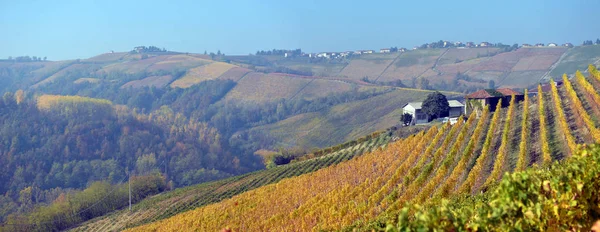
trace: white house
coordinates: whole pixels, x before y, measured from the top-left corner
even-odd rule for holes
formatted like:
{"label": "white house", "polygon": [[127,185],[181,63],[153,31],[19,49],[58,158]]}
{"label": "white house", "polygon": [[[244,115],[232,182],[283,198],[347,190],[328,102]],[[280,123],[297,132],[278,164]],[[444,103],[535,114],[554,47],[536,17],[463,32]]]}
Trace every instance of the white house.
{"label": "white house", "polygon": [[449,117],[451,118],[458,117],[463,114],[464,110],[464,104],[456,100],[450,100],[448,101],[450,108],[449,113]]}
{"label": "white house", "polygon": [[429,119],[428,115],[422,112],[422,102],[413,102],[406,104],[403,108],[403,112],[411,114],[413,117],[411,124],[411,125],[418,124],[428,123]]}
{"label": "white house", "polygon": [[391,51],[391,49],[389,48],[382,48],[381,50],[380,48],[380,53],[390,53]]}
{"label": "white house", "polygon": [[[406,104],[403,108],[403,112],[411,114],[413,116],[413,120],[411,123],[411,125],[428,123],[430,119],[428,115],[422,112],[422,102],[412,102]],[[449,117],[452,118],[458,117],[464,113],[464,105],[456,100],[450,100],[448,101],[450,108],[449,113]]]}

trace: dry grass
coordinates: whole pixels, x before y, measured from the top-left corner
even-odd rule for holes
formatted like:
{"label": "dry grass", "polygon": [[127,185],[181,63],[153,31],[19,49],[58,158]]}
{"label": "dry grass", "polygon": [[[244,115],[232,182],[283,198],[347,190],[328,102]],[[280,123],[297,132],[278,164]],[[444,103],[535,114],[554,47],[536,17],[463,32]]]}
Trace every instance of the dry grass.
{"label": "dry grass", "polygon": [[252,71],[249,69],[238,67],[233,67],[218,77],[218,79],[229,80],[236,81],[240,80],[243,76]]}
{"label": "dry grass", "polygon": [[254,72],[248,74],[238,82],[238,84],[226,95],[225,100],[233,100],[259,102],[267,102],[282,98],[290,98],[293,96],[311,81],[310,79],[285,76],[283,75],[258,73]]}
{"label": "dry grass", "polygon": [[499,48],[467,48],[463,49],[455,48],[451,48],[443,55],[438,64],[438,65],[451,64],[457,63],[457,61],[462,62],[478,58],[479,57],[489,56],[491,54],[498,52]]}
{"label": "dry grass", "polygon": [[84,61],[95,62],[115,62],[120,60],[124,58],[128,53],[126,52],[116,52],[114,53],[107,53],[101,54],[87,59]]}
{"label": "dry grass", "polygon": [[93,84],[98,83],[101,81],[101,80],[97,78],[80,78],[76,80],[72,83],[76,84],[89,83]]}
{"label": "dry grass", "polygon": [[218,78],[227,71],[235,66],[230,64],[219,62],[216,62],[206,65],[190,69],[184,76],[177,80],[173,82],[170,86],[174,88],[187,88],[195,84],[197,84],[203,81],[216,79]]}
{"label": "dry grass", "polygon": [[364,55],[359,58],[353,60],[340,72],[339,76],[345,76],[352,79],[359,80],[366,76],[367,77],[372,80],[378,77],[393,61],[398,54],[394,52],[394,54],[384,56],[376,54],[380,56],[370,55]]}
{"label": "dry grass", "polygon": [[64,77],[71,74],[72,73],[88,73],[94,71],[97,67],[97,65],[91,64],[84,64],[78,63],[69,66],[57,72],[45,79],[39,82],[31,87],[36,88],[42,85],[47,84]]}
{"label": "dry grass", "polygon": [[298,93],[297,98],[300,97],[306,99],[312,99],[329,95],[329,94],[345,92],[349,91],[353,89],[353,85],[345,82],[333,80],[316,79],[313,81]]}
{"label": "dry grass", "polygon": [[408,80],[419,77],[422,74],[433,67],[434,64],[437,59],[444,51],[443,49],[430,49],[426,50],[421,50],[411,51],[401,54],[398,58],[381,76],[377,81],[380,81]]}
{"label": "dry grass", "polygon": [[212,61],[204,59],[186,55],[173,55],[169,56],[164,60],[157,62],[152,65],[147,69],[149,72],[153,72],[161,70],[167,71],[179,69],[187,69],[205,65],[212,63]]}
{"label": "dry grass", "polygon": [[173,79],[174,78],[170,75],[166,75],[162,76],[152,76],[145,78],[141,80],[136,80],[128,82],[121,87],[122,88],[127,88],[131,87],[133,88],[152,87],[163,88],[167,86]]}

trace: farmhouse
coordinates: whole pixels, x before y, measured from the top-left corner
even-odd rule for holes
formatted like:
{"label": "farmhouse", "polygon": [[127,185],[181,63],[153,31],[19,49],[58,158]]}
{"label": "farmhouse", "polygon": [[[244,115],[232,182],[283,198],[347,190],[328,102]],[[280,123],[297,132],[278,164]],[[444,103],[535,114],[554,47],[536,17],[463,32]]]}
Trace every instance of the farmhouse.
{"label": "farmhouse", "polygon": [[389,48],[382,48],[381,50],[380,48],[380,53],[390,53],[391,51],[391,49]]}
{"label": "farmhouse", "polygon": [[488,47],[492,45],[488,42],[482,42],[478,45],[481,47]]}
{"label": "farmhouse", "polygon": [[471,47],[475,47],[475,46],[474,42],[467,42],[466,45],[466,47],[470,48]]}
{"label": "farmhouse", "polygon": [[[551,85],[552,83],[556,83],[557,87],[559,87],[563,85],[563,82],[561,81],[554,81],[552,79],[550,83],[546,83],[541,85],[542,93],[549,92],[551,91]],[[530,97],[534,97],[538,95],[539,94],[537,86],[532,88],[528,89],[528,94]]]}
{"label": "farmhouse", "polygon": [[470,114],[473,110],[482,109],[485,105],[489,105],[490,111],[492,112],[496,110],[496,106],[498,101],[502,100],[502,107],[507,107],[510,103],[511,96],[515,94],[516,102],[522,101],[524,99],[524,95],[521,93],[508,88],[501,88],[499,89],[483,89],[465,96],[465,101],[466,105],[465,110],[465,114]]}
{"label": "farmhouse", "polygon": [[542,47],[546,46],[542,43],[538,43],[534,45],[537,47]]}
{"label": "farmhouse", "polygon": [[[430,121],[430,117],[422,111],[422,102],[412,102],[406,104],[403,108],[403,112],[411,114],[413,118],[411,125],[427,123]],[[464,105],[456,100],[450,100],[448,101],[450,108],[448,115],[450,117],[458,117],[463,114],[464,109]]]}

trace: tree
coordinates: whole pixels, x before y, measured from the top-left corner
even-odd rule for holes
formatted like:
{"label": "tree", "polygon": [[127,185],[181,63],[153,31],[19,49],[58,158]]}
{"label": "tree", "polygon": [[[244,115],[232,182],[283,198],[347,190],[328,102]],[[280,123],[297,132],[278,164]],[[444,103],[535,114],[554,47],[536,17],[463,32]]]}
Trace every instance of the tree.
{"label": "tree", "polygon": [[495,84],[494,80],[490,80],[488,83],[488,88],[493,89],[495,88]]}
{"label": "tree", "polygon": [[600,45],[600,38],[598,38],[595,43],[596,45]]}
{"label": "tree", "polygon": [[448,101],[445,95],[441,94],[440,92],[436,91],[436,92],[429,94],[425,101],[423,103],[422,107],[422,111],[432,117],[431,119],[438,118],[444,115],[447,115],[450,109]]}
{"label": "tree", "polygon": [[410,125],[410,122],[411,124],[413,118],[412,114],[406,113],[405,113],[401,116],[401,120],[404,126],[406,126]]}

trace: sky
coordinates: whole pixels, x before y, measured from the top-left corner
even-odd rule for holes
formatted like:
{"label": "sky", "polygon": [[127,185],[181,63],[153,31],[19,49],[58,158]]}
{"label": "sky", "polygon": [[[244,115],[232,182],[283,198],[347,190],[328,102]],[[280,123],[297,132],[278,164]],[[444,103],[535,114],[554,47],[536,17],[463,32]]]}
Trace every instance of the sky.
{"label": "sky", "polygon": [[339,0],[281,0],[243,1],[239,0],[211,1],[198,0],[194,1],[133,1],[119,0],[95,1],[81,0],[66,1],[0,0],[0,59],[24,55],[46,57],[50,60],[86,58],[111,51],[129,51],[140,45],[152,45],[174,51],[197,53],[220,51],[229,55],[243,55],[261,50],[301,48],[304,52],[342,51],[364,49],[377,49],[396,46],[409,48],[429,42],[442,40],[468,42],[500,42],[506,44],[539,43],[566,43],[581,44],[583,40],[595,40],[600,37],[599,15],[600,0],[521,0],[483,1],[371,0],[367,1]]}

